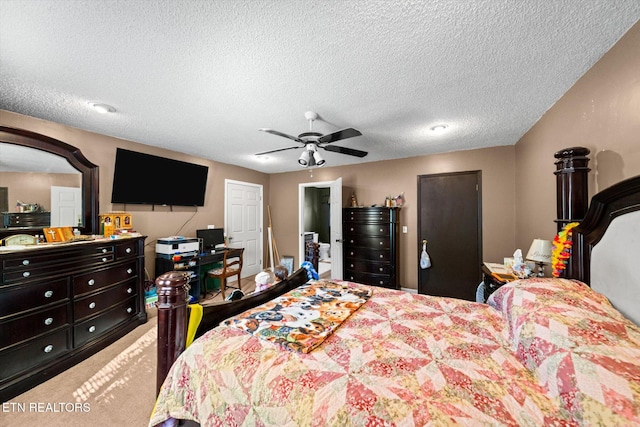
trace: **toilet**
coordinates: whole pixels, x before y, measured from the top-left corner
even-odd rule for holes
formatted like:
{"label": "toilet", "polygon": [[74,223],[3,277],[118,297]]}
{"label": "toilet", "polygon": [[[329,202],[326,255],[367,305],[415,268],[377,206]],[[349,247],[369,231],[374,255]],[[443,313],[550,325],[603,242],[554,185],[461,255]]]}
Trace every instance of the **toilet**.
{"label": "toilet", "polygon": [[319,258],[322,259],[329,259],[330,257],[330,244],[326,243],[319,243]]}

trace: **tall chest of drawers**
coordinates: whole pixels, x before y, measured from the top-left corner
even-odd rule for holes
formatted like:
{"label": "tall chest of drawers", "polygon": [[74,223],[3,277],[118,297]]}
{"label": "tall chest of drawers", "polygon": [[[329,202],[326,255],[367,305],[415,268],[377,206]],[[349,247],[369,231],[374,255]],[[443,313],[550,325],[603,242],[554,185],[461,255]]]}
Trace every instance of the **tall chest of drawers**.
{"label": "tall chest of drawers", "polygon": [[343,257],[344,279],[370,285],[399,289],[398,265],[399,255],[399,208],[379,207],[371,207],[369,208],[344,208],[343,213]]}
{"label": "tall chest of drawers", "polygon": [[147,320],[144,302],[144,236],[117,240],[105,240],[35,247],[21,250],[0,252],[0,400],[5,401],[54,376],[102,349]]}

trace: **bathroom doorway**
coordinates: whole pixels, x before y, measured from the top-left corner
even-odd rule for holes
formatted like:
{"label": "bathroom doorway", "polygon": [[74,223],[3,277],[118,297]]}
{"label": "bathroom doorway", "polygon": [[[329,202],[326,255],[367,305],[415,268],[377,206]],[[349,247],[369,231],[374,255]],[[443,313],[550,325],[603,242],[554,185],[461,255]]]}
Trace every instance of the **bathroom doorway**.
{"label": "bathroom doorway", "polygon": [[299,184],[299,260],[304,261],[306,244],[307,240],[312,240],[320,245],[320,250],[318,266],[318,273],[324,278],[342,279],[342,178],[333,181]]}

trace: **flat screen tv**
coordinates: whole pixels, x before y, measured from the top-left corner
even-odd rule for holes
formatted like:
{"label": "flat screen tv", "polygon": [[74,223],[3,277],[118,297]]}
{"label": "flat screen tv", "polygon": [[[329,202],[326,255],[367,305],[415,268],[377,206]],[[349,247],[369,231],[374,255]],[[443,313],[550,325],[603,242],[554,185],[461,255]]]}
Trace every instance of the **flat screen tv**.
{"label": "flat screen tv", "polygon": [[116,154],[111,203],[183,206],[204,206],[208,167],[195,164],[118,148]]}

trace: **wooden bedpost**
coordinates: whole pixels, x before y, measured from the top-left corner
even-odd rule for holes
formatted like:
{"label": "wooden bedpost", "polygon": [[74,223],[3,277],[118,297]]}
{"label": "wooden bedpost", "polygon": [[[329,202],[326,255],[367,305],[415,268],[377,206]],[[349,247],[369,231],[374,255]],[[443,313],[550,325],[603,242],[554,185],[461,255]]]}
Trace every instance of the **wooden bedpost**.
{"label": "wooden bedpost", "polygon": [[155,282],[158,296],[157,306],[158,312],[157,369],[157,382],[156,393],[158,394],[171,366],[185,348],[187,325],[187,304],[189,300],[189,294],[188,275],[182,272],[168,272],[158,277]]}
{"label": "wooden bedpost", "polygon": [[[556,169],[554,173],[556,175],[557,193],[557,231],[561,231],[566,224],[574,222],[581,222],[584,218],[587,212],[589,203],[588,196],[588,174],[590,170],[588,167],[589,159],[587,156],[591,151],[583,147],[571,147],[559,151],[554,154]],[[563,277],[572,277],[571,263],[569,263],[563,273]]]}

